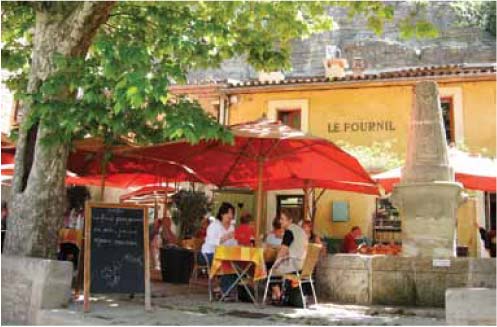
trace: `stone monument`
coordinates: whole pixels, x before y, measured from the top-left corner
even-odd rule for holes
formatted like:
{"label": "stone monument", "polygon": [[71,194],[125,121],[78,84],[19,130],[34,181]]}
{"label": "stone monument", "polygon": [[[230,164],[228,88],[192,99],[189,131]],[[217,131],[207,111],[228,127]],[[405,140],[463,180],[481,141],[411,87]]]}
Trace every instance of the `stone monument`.
{"label": "stone monument", "polygon": [[455,182],[455,177],[453,169],[449,164],[447,147],[437,84],[432,81],[423,81],[416,84],[409,130],[406,163],[402,171],[400,183],[393,189],[392,200],[399,210],[402,221],[402,251],[404,256],[412,256],[442,258],[455,257],[456,210],[462,201],[462,185]]}

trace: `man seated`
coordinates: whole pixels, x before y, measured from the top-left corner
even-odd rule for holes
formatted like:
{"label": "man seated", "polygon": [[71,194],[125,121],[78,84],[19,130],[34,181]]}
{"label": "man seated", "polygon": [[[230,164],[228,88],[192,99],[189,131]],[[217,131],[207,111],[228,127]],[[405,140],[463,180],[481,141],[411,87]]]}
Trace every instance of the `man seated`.
{"label": "man seated", "polygon": [[345,237],[342,246],[342,252],[345,253],[357,253],[358,247],[356,240],[362,236],[361,228],[357,226],[353,226],[351,230]]}
{"label": "man seated", "polygon": [[[295,224],[289,211],[282,209],[280,216],[281,227],[285,230],[281,247],[277,255],[277,260],[283,258],[289,257],[293,260],[284,260],[278,266],[274,267],[273,274],[275,276],[280,276],[302,270],[303,263],[307,253],[308,237],[303,229],[299,226]],[[272,299],[273,303],[279,303],[281,300],[281,284],[272,284]]]}

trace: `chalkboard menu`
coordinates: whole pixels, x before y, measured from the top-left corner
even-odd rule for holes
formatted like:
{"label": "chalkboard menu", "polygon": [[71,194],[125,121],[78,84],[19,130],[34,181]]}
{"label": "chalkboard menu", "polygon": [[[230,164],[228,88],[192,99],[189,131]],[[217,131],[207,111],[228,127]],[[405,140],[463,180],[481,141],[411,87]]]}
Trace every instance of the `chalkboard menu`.
{"label": "chalkboard menu", "polygon": [[92,219],[91,226],[91,292],[100,293],[144,293],[144,270],[143,209],[127,208],[111,208],[91,207],[91,214]]}
{"label": "chalkboard menu", "polygon": [[143,226],[148,225],[147,212],[145,207],[123,204],[88,203],[86,207],[85,244],[85,311],[89,311],[89,293],[145,293],[146,297],[149,292],[149,270],[144,268],[148,266],[148,229]]}

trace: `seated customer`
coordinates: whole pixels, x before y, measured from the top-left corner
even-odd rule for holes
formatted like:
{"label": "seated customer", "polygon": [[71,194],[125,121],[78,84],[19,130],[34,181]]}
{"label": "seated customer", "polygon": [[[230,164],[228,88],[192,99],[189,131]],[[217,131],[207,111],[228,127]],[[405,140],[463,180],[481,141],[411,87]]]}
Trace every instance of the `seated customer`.
{"label": "seated customer", "polygon": [[[295,224],[290,212],[282,208],[280,215],[280,222],[282,227],[285,231],[283,237],[282,244],[277,256],[277,260],[283,258],[289,257],[293,260],[282,260],[278,266],[274,267],[273,276],[280,276],[302,270],[302,266],[307,252],[308,238],[303,229]],[[272,299],[277,302],[281,300],[281,288],[279,284],[272,284]]]}
{"label": "seated customer", "polygon": [[267,246],[278,247],[281,245],[282,240],[284,231],[281,226],[280,219],[279,217],[275,217],[273,220],[272,224],[273,230],[267,234],[265,242]]}
{"label": "seated customer", "polygon": [[302,225],[302,227],[308,237],[310,243],[321,244],[322,244],[322,242],[319,236],[313,233],[313,225],[311,221],[309,220],[305,220]]}
{"label": "seated customer", "polygon": [[[233,237],[234,235],[234,228],[231,223],[233,218],[235,209],[230,203],[222,202],[215,220],[211,223],[209,225],[207,229],[205,241],[201,250],[202,253],[199,258],[199,263],[205,263],[204,258],[205,256],[207,258],[209,266],[211,266],[216,247],[220,245],[226,245],[234,243]],[[220,277],[221,284],[221,288],[223,292],[227,291],[229,287],[234,281],[236,279],[236,275],[224,275]]]}
{"label": "seated customer", "polygon": [[360,238],[362,234],[361,230],[358,226],[354,226],[351,230],[345,237],[342,246],[342,252],[345,253],[357,253],[358,247],[356,240],[356,239]]}
{"label": "seated customer", "polygon": [[255,241],[255,233],[250,223],[252,220],[252,215],[249,213],[244,213],[240,218],[240,224],[234,231],[234,237],[237,241],[239,245],[244,246],[252,246],[252,241]]}

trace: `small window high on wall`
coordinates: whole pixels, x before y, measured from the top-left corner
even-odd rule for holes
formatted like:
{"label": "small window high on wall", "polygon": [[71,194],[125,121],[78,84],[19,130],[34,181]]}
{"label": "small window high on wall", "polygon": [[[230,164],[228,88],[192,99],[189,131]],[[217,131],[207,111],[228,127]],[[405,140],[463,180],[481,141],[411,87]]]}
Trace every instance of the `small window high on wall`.
{"label": "small window high on wall", "polygon": [[278,109],[277,114],[277,119],[281,121],[284,124],[296,129],[300,130],[301,128],[301,110],[299,109]]}
{"label": "small window high on wall", "polygon": [[454,117],[454,112],[453,97],[441,97],[441,104],[443,119],[444,124],[446,133],[446,139],[448,144],[455,143]]}

